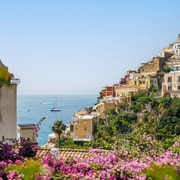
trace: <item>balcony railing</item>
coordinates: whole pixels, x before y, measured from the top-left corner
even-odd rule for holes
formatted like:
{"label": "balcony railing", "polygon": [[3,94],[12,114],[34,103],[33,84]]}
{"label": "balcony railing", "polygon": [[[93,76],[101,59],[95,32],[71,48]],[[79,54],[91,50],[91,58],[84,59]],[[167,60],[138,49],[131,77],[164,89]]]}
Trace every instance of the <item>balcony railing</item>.
{"label": "balcony railing", "polygon": [[180,89],[176,89],[178,90],[166,90],[162,92],[164,93],[176,93],[180,94]]}
{"label": "balcony railing", "polygon": [[20,83],[20,79],[18,78],[12,78],[10,81],[11,84],[19,84]]}

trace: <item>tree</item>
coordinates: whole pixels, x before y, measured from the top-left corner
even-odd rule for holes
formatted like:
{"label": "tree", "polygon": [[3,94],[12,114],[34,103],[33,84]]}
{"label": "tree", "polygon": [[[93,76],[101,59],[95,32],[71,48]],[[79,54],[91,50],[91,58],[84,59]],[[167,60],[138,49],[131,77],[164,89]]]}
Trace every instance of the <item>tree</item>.
{"label": "tree", "polygon": [[52,127],[52,131],[58,135],[58,144],[60,148],[60,137],[62,133],[66,130],[66,125],[63,124],[62,120],[58,120],[56,121],[55,121],[53,126]]}
{"label": "tree", "polygon": [[0,84],[3,85],[3,84],[6,85],[10,85],[11,78],[15,76],[11,73],[9,72],[8,71],[6,68],[2,67],[0,67]]}
{"label": "tree", "polygon": [[156,138],[165,142],[165,143],[167,147],[171,146],[173,142],[173,138],[180,135],[180,99],[178,98],[172,98],[174,99],[168,98],[164,98],[164,96],[161,100],[162,106],[163,104],[164,111],[162,114],[156,127]]}

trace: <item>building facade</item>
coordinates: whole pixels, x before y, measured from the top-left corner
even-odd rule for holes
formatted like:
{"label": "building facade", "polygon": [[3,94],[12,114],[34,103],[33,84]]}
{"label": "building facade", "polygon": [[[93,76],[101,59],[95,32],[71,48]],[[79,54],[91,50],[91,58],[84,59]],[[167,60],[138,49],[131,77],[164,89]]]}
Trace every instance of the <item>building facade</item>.
{"label": "building facade", "polygon": [[17,139],[23,138],[32,140],[32,141],[36,142],[36,137],[37,139],[35,132],[36,134],[35,129],[35,124],[18,124],[17,129]]}
{"label": "building facade", "polygon": [[98,122],[98,114],[96,113],[90,113],[90,114],[86,112],[87,113],[82,112],[84,113],[80,114],[77,112],[74,116],[71,123],[71,136],[72,136],[74,141],[91,141],[93,138],[95,127]]}
{"label": "building facade", "polygon": [[[17,95],[17,85],[20,81],[19,79],[15,79],[12,74],[8,72],[8,68],[0,61],[0,140],[2,140],[10,138],[17,138]],[[4,80],[3,78],[5,77],[5,79],[7,74],[8,76],[8,78]],[[5,82],[7,79],[7,85]]]}
{"label": "building facade", "polygon": [[162,96],[175,97],[179,97],[180,99],[180,71],[174,71],[164,74],[164,81],[162,85]]}
{"label": "building facade", "polygon": [[115,87],[118,85],[116,84],[112,86],[108,86],[104,87],[104,89],[100,92],[101,96],[101,98],[104,97],[108,96],[112,96],[115,97]]}
{"label": "building facade", "polygon": [[107,97],[104,97],[101,99],[100,100],[98,103],[98,104],[95,105],[94,108],[99,115],[99,118],[105,118],[108,112],[108,111],[113,109],[117,110],[118,105],[119,103],[119,99],[115,97],[109,96],[105,96]]}

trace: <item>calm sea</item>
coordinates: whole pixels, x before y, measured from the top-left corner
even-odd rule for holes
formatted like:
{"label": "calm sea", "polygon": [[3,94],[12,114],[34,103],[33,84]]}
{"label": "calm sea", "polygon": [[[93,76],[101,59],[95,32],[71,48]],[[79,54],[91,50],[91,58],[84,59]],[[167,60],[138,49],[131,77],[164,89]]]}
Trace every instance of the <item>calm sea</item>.
{"label": "calm sea", "polygon": [[[17,98],[17,122],[18,124],[35,123],[39,122],[40,119],[44,117],[46,118],[43,122],[40,127],[40,131],[38,133],[38,141],[39,145],[43,145],[43,144],[47,143],[48,138],[48,134],[52,134],[51,128],[56,120],[62,120],[64,124],[69,124],[70,123],[75,112],[79,110],[89,106],[93,106],[97,101],[97,96],[95,95],[18,95]],[[59,112],[52,112],[50,111],[53,106],[54,106],[55,102],[56,100],[57,107],[61,109],[61,111]]]}

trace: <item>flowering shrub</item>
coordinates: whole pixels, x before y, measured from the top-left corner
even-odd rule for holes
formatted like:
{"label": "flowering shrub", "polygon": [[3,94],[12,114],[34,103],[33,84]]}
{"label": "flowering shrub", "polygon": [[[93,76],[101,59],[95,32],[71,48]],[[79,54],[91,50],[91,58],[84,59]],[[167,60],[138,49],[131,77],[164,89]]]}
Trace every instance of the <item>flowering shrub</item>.
{"label": "flowering shrub", "polygon": [[[24,162],[17,160],[14,162],[15,166],[13,165],[13,161],[0,161],[0,168],[1,170],[5,169],[7,173],[1,172],[0,175],[4,179],[19,179],[19,180],[32,177],[37,180],[41,180],[60,179],[67,179],[74,180],[85,179],[92,180],[90,179],[119,180],[133,179],[139,180],[143,180],[153,178],[157,178],[160,172],[161,179],[180,179],[180,154],[179,154],[172,150],[163,151],[153,151],[150,153],[143,153],[144,149],[143,147],[143,151],[139,151],[139,156],[134,156],[134,151],[121,150],[107,151],[99,149],[89,149],[89,157],[85,158],[76,158],[66,161],[61,158],[55,158],[50,154],[45,157],[42,161],[32,160],[25,160]],[[144,135],[144,138],[150,139]],[[10,167],[6,167],[9,163]],[[177,142],[173,145],[176,146]]]}
{"label": "flowering shrub", "polygon": [[38,150],[38,147],[36,143],[34,142],[32,142],[24,138],[21,138],[20,142],[19,155],[23,157],[29,157],[27,158],[31,157],[35,157],[36,154]]}
{"label": "flowering shrub", "polygon": [[20,142],[12,140],[14,141],[10,144],[0,141],[0,178],[7,179],[18,179],[18,180],[23,178],[21,174],[20,176],[16,171],[8,172],[6,175],[5,169],[7,166],[11,166],[14,164],[22,164],[22,161],[27,157],[33,157],[36,155],[38,148],[38,146],[32,142],[27,139],[21,139],[21,141]]}
{"label": "flowering shrub", "polygon": [[[23,175],[23,179],[38,179],[34,177],[37,177],[35,176],[40,177],[40,175],[47,172],[47,170],[43,167],[39,160],[38,162],[37,159],[28,158],[26,159],[22,162],[18,164],[13,164],[11,165],[6,167],[5,171],[8,172],[7,175],[8,177],[9,172],[17,172],[14,176],[11,177],[14,177],[16,175],[18,175],[19,178],[22,173]],[[48,172],[47,175],[49,175]]]}
{"label": "flowering shrub", "polygon": [[12,145],[10,145],[1,141],[0,142],[0,161],[4,161],[7,162],[11,161],[14,162],[18,159],[22,159],[21,158],[18,152],[16,152]]}
{"label": "flowering shrub", "polygon": [[[147,170],[153,167],[166,167],[166,169],[170,169],[174,173],[174,177],[180,178],[180,174],[177,173],[180,171],[180,156],[177,154],[170,151],[161,154],[157,154],[155,157],[147,156],[136,158],[131,158],[130,153],[124,152],[124,154],[120,153],[116,151],[105,151],[98,149],[93,149],[89,151],[90,155],[89,158],[82,159],[78,158],[73,159],[72,161],[66,162],[61,159],[55,159],[49,154],[43,161],[43,163],[47,164],[51,169],[52,176],[67,178],[75,180],[82,179],[109,179],[113,180],[120,179],[146,179],[147,177],[151,177],[151,173]],[[166,174],[162,175],[163,178]]]}
{"label": "flowering shrub", "polygon": [[[9,144],[3,141],[0,141],[0,180],[5,179],[12,179],[19,180],[24,179],[24,174],[30,170],[21,171],[24,173],[19,173],[19,171],[25,167],[25,163],[27,166],[32,172],[32,176],[36,176],[36,175],[40,177],[39,172],[41,172],[41,167],[43,165],[38,162],[28,161],[24,162],[25,158],[31,158],[35,157],[38,150],[38,146],[35,142],[37,135],[38,137],[38,132],[40,128],[41,123],[44,121],[45,117],[44,117],[39,120],[39,122],[35,125],[32,142],[30,139],[21,138],[19,141],[15,139],[7,139],[9,140]],[[35,171],[33,171],[32,170],[35,165]],[[30,174],[26,175],[29,179],[29,175]]]}
{"label": "flowering shrub", "polygon": [[19,174],[18,171],[14,170],[10,171],[7,173],[7,179],[10,180],[22,180],[24,176],[23,174]]}
{"label": "flowering shrub", "polygon": [[17,160],[21,160],[26,157],[34,157],[36,155],[38,148],[37,144],[27,139],[23,138],[21,138],[20,142],[16,141],[13,143],[9,144],[2,141],[0,141],[0,161],[10,162],[9,161],[15,162]]}

